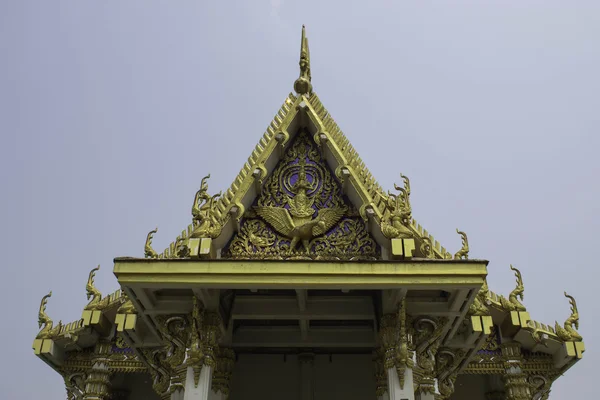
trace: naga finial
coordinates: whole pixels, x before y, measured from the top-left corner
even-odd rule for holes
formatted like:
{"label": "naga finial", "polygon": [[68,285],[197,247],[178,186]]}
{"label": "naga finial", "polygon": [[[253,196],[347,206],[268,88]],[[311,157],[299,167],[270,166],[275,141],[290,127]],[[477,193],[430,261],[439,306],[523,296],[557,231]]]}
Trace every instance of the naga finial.
{"label": "naga finial", "polygon": [[100,269],[100,265],[99,265],[90,271],[86,285],[86,290],[87,298],[90,302],[84,308],[84,310],[100,310],[106,307],[110,299],[108,296],[103,301],[101,292],[95,287],[94,280],[96,272]]}
{"label": "naga finial", "polygon": [[145,258],[156,258],[159,256],[158,255],[151,245],[152,243],[153,235],[158,231],[158,227],[156,227],[156,228],[148,233],[147,236],[144,249],[145,253]]}
{"label": "naga finial", "polygon": [[211,197],[208,194],[208,180],[210,177],[210,173],[208,175],[202,178],[200,189],[196,192],[192,208],[193,225],[196,226],[201,223],[203,218],[202,213],[203,207],[207,204]]}
{"label": "naga finial", "polygon": [[52,296],[52,290],[42,298],[39,309],[38,318],[38,325],[40,330],[35,339],[49,339],[55,337],[60,331],[62,327],[62,323],[60,320],[56,327],[53,327],[53,321],[46,313],[46,307],[48,299]]}
{"label": "naga finial", "polygon": [[474,299],[474,300],[469,309],[469,314],[471,315],[480,316],[489,315],[488,300],[487,298],[489,293],[489,288],[487,283],[487,279],[484,279],[482,286],[477,294]]}
{"label": "naga finial", "polygon": [[412,211],[410,201],[410,182],[408,178],[402,174],[400,174],[404,184],[402,187],[394,183],[394,189],[400,192],[396,194],[388,192],[387,197],[387,207],[390,211],[389,222],[382,218],[382,231],[385,236],[391,239],[394,238],[411,238],[415,236],[409,227],[412,216]]}
{"label": "naga finial", "polygon": [[217,217],[217,206],[216,202],[222,195],[222,191],[212,196],[208,195],[208,186],[206,180],[211,176],[209,175],[203,178],[200,190],[196,194],[192,211],[194,229],[190,237],[193,238],[215,238],[219,236],[222,230],[222,220]]}
{"label": "naga finial", "polygon": [[510,268],[513,272],[514,270],[517,283],[517,287],[514,289],[512,293],[514,293],[516,297],[517,295],[523,302],[524,296],[524,285],[521,273],[518,269],[513,267],[511,263]]}
{"label": "naga finial", "polygon": [[566,341],[582,341],[582,336],[575,330],[579,328],[579,317],[577,305],[575,300],[573,296],[568,295],[567,292],[564,292],[565,297],[568,297],[571,308],[571,314],[564,323],[564,327],[560,327],[557,321],[555,327],[556,334],[562,339]]}
{"label": "naga finial", "polygon": [[89,300],[97,293],[101,293],[95,288],[94,283],[95,273],[100,269],[100,265],[98,265],[98,266],[92,269],[89,274],[88,279],[86,286],[87,298]]}
{"label": "naga finial", "polygon": [[463,232],[456,228],[456,232],[461,236],[462,240],[462,246],[460,250],[454,255],[454,259],[468,259],[469,249],[468,239],[466,233]]}
{"label": "naga finial", "polygon": [[505,309],[509,311],[526,311],[526,307],[519,301],[519,298],[522,302],[524,298],[524,285],[522,277],[521,272],[511,264],[509,268],[515,272],[516,282],[517,284],[515,288],[509,295],[508,301],[503,297],[500,298],[500,302]]}
{"label": "naga finial", "polygon": [[48,299],[52,296],[52,291],[49,292],[49,293],[42,298],[39,309],[38,322],[40,330],[44,324],[51,324],[54,322],[50,318],[45,312]]}
{"label": "naga finial", "polygon": [[312,93],[311,73],[310,62],[310,55],[308,43],[305,32],[305,25],[302,26],[301,48],[299,65],[300,67],[300,77],[295,81],[294,85],[294,89],[298,94],[303,95],[308,95]]}

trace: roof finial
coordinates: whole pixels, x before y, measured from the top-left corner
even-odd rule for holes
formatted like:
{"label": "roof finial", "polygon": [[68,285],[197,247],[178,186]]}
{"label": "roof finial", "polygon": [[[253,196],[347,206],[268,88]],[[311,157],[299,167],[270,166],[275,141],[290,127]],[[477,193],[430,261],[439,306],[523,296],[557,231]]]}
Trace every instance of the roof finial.
{"label": "roof finial", "polygon": [[305,27],[303,24],[302,28],[301,49],[299,65],[300,65],[300,77],[295,81],[294,86],[294,90],[299,94],[310,94],[312,91],[311,77],[310,62],[310,55],[308,43],[305,32]]}

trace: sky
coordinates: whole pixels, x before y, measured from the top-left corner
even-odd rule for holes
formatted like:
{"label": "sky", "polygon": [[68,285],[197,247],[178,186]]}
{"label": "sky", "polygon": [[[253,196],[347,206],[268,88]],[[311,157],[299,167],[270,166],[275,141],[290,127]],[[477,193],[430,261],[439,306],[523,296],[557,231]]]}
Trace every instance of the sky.
{"label": "sky", "polygon": [[563,290],[576,297],[587,350],[583,359],[555,383],[551,399],[595,393],[599,317],[595,303],[598,280],[597,233],[600,226],[600,133],[600,1],[539,0],[479,1],[221,1],[4,1],[0,2],[0,250],[3,255],[0,303],[4,325],[1,331],[0,387],[5,399],[61,398],[65,394],[62,378],[32,354],[31,344],[38,331],[37,318],[40,298],[52,289],[46,312],[56,321],[70,322],[79,319],[86,301],[85,286],[89,271],[100,263],[95,284],[104,295],[118,289],[112,261],[115,256],[142,256],[146,232],[159,225],[153,247],[160,252],[191,222],[190,207],[201,178],[210,172],[210,192],[227,189],[285,99],[297,78],[301,24],[306,24],[310,44],[313,88],[383,188],[392,189],[401,172],[411,178],[413,216],[451,252],[461,248],[456,227],[468,233],[472,258],[489,259],[489,289],[506,296],[516,285],[509,264],[521,269],[525,286],[525,304],[534,319],[549,324],[567,319],[570,307]]}

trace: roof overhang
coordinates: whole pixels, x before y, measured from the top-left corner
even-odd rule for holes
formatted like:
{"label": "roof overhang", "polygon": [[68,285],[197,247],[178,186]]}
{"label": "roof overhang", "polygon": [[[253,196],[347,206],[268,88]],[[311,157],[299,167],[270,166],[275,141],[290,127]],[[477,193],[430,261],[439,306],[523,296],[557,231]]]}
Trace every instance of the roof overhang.
{"label": "roof overhang", "polygon": [[303,260],[299,261],[257,260],[228,260],[152,259],[117,258],[115,262],[114,272],[121,285],[130,287],[191,288],[196,287],[211,288],[246,289],[259,288],[263,289],[274,288],[312,289],[320,288],[339,289],[387,289],[400,288],[423,289],[463,288],[479,290],[487,274],[487,260],[433,260],[348,262]]}

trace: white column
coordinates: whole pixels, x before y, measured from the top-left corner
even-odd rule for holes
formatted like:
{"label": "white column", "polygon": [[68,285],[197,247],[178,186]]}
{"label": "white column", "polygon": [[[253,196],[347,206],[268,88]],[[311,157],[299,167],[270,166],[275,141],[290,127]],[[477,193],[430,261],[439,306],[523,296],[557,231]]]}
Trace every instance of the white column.
{"label": "white column", "polygon": [[197,387],[195,384],[193,367],[187,367],[185,386],[185,391],[182,400],[208,400],[211,391],[213,367],[203,365],[200,374]]}
{"label": "white column", "polygon": [[425,392],[420,392],[415,395],[415,399],[418,400],[435,400],[435,396],[433,393]]}
{"label": "white column", "polygon": [[313,371],[314,363],[314,354],[310,353],[306,353],[298,355],[298,360],[300,364],[300,400],[314,400],[314,375]]}
{"label": "white column", "polygon": [[412,368],[405,368],[404,373],[404,384],[402,389],[400,386],[400,382],[396,368],[388,368],[388,388],[389,400],[415,400],[413,377]]}
{"label": "white column", "polygon": [[175,389],[171,394],[169,399],[172,400],[183,400],[184,398],[184,390],[182,389]]}
{"label": "white column", "polygon": [[226,400],[226,399],[225,395],[220,392],[218,393],[216,393],[212,390],[210,390],[208,396],[208,400]]}
{"label": "white column", "polygon": [[385,393],[377,398],[379,400],[390,400],[389,396],[387,392],[385,392]]}

